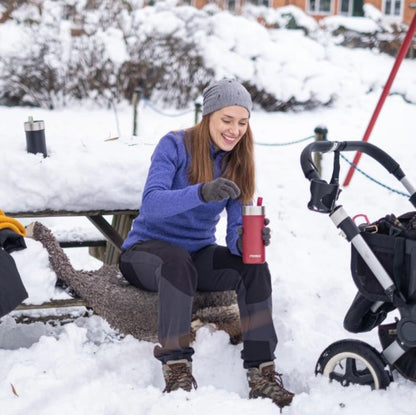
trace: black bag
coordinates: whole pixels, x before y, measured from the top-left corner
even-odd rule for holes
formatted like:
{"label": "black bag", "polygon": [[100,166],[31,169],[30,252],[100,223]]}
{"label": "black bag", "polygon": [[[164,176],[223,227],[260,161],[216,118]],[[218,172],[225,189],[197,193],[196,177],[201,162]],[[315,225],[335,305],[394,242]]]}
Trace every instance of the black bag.
{"label": "black bag", "polygon": [[8,228],[0,229],[0,246],[2,247],[9,253],[16,251],[21,250],[26,248],[26,244],[24,238],[19,234]]}
{"label": "black bag", "polygon": [[14,260],[10,254],[0,246],[0,317],[4,316],[16,308],[22,301],[28,297],[28,295],[22,281]]}
{"label": "black bag", "polygon": [[[361,234],[381,264],[392,279],[397,289],[402,293],[406,300],[416,300],[416,212],[409,212],[396,218],[394,215],[388,215],[371,224],[367,225],[361,227]],[[351,270],[354,281],[362,295],[370,301],[389,301],[382,287],[372,272],[354,247],[352,245],[351,266]]]}

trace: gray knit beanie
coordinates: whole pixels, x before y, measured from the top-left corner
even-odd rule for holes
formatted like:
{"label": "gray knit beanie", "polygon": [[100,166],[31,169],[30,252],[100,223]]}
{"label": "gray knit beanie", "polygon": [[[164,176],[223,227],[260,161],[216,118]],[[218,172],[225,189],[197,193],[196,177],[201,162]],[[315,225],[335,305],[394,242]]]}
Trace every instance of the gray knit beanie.
{"label": "gray knit beanie", "polygon": [[228,106],[235,106],[233,105],[241,106],[247,109],[249,113],[249,117],[252,107],[252,102],[250,94],[245,87],[235,80],[229,79],[223,79],[225,80],[218,81],[205,88],[203,92],[203,105],[202,116],[204,116]]}

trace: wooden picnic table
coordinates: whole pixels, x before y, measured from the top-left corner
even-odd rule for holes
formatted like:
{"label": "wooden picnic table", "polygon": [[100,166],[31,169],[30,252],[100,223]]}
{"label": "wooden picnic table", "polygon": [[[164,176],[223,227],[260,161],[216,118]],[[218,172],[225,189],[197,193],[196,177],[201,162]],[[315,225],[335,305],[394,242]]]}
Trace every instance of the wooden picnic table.
{"label": "wooden picnic table", "polygon": [[[78,211],[59,210],[59,211],[50,210],[15,212],[5,212],[6,215],[15,218],[29,218],[82,216],[87,218],[100,231],[104,238],[103,240],[73,241],[68,241],[60,243],[62,247],[84,247],[88,246],[90,249],[90,253],[101,260],[106,264],[112,265],[118,263],[122,244],[130,229],[134,218],[138,215],[139,211],[134,209],[124,209],[120,210],[100,210]],[[108,222],[105,216],[112,216],[112,222]]]}

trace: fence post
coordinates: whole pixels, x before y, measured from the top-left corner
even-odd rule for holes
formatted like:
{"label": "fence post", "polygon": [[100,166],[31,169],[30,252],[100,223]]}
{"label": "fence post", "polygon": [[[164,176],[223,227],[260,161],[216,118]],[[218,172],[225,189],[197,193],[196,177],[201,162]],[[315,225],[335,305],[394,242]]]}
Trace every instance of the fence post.
{"label": "fence post", "polygon": [[198,124],[199,114],[201,111],[201,107],[202,107],[201,103],[197,102],[195,102],[195,118],[194,122],[196,126],[197,122]]}
{"label": "fence post", "polygon": [[132,102],[133,108],[133,131],[132,135],[135,136],[137,135],[137,125],[138,111],[138,107],[141,97],[142,93],[142,89],[140,88],[135,88],[133,92]]}
{"label": "fence post", "polygon": [[[327,136],[328,130],[325,126],[318,126],[314,129],[315,137],[315,141],[325,141],[327,140]],[[322,158],[322,154],[319,152],[315,152],[314,155],[314,163],[320,176],[321,176],[322,172],[321,163]]]}

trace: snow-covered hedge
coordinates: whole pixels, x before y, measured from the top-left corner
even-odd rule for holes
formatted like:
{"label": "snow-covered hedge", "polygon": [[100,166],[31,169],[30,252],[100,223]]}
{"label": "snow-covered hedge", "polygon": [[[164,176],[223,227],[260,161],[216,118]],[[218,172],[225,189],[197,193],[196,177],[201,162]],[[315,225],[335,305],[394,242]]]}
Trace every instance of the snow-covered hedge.
{"label": "snow-covered hedge", "polygon": [[[299,8],[288,6],[277,9],[247,5],[241,15],[234,15],[211,4],[202,10],[176,4],[176,0],[158,1],[155,6],[143,8],[142,0],[104,0],[99,2],[66,0],[39,0],[35,2],[10,2],[16,6],[0,26],[0,105],[29,105],[53,108],[66,105],[75,100],[90,99],[102,104],[109,104],[125,99],[131,100],[134,88],[141,87],[144,97],[154,101],[181,108],[196,100],[205,86],[213,79],[232,77],[239,79],[251,91],[255,103],[267,110],[302,109],[331,104],[336,99],[342,87],[332,76],[336,62],[331,61],[329,49],[338,43],[349,43],[347,33],[359,33],[359,39],[369,36],[388,30],[369,16],[361,19],[328,18],[324,20],[325,30]],[[4,5],[0,15],[6,15]]]}
{"label": "snow-covered hedge", "polygon": [[[0,41],[2,52],[0,56],[0,103],[8,105],[31,105],[52,108],[64,105],[73,100],[90,99],[103,103],[110,103],[124,98],[131,99],[134,88],[141,87],[145,97],[150,98],[163,90],[163,100],[178,107],[183,106],[193,99],[213,76],[213,70],[207,68],[195,42],[192,38],[179,36],[169,29],[171,16],[163,23],[163,13],[157,13],[150,7],[150,14],[133,2],[119,2],[109,0],[100,2],[99,9],[89,9],[89,2],[44,1],[41,9],[29,4],[23,5],[12,13],[12,18],[0,26],[0,38],[5,39],[8,32],[13,34],[13,45]],[[160,28],[154,30],[153,23]],[[153,14],[155,22],[151,22]]]}

